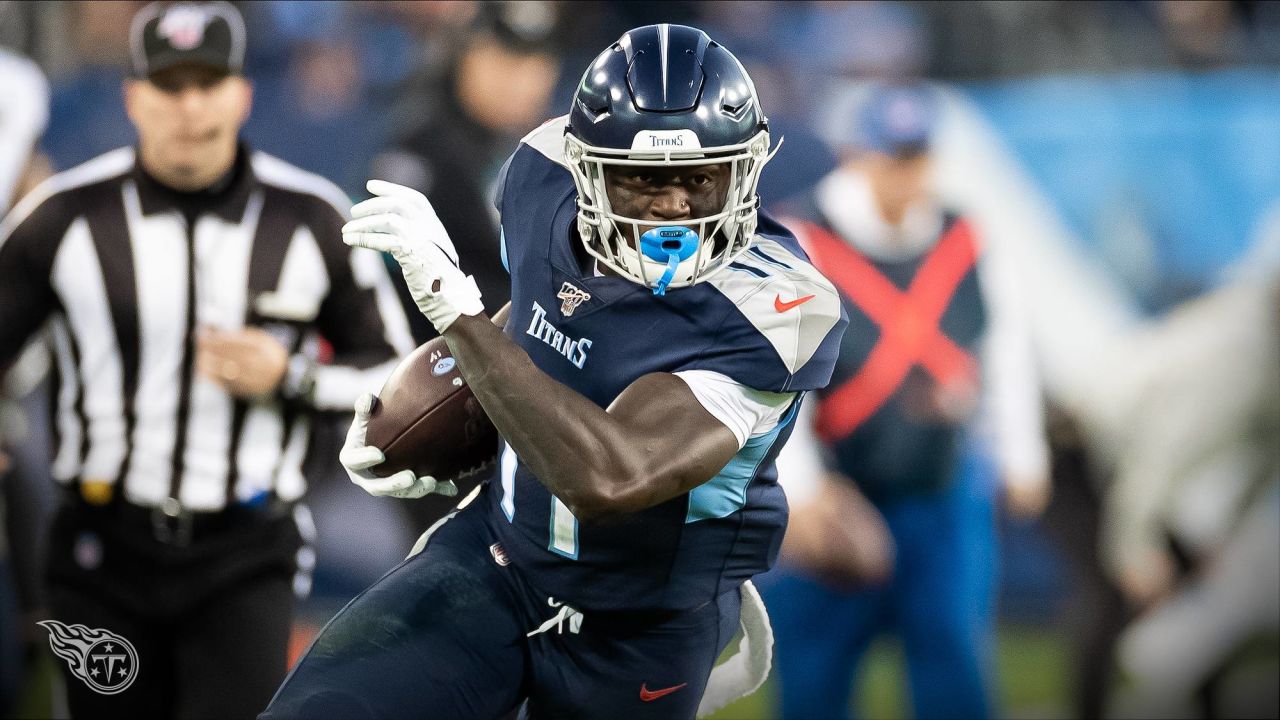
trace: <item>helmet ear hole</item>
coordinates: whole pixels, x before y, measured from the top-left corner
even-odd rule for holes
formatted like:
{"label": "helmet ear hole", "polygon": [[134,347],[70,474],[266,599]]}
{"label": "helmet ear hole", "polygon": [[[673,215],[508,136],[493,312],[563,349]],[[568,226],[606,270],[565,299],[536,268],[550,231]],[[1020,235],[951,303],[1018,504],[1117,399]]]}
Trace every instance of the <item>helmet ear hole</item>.
{"label": "helmet ear hole", "polygon": [[586,103],[582,103],[582,107],[585,113],[594,121],[598,121],[600,117],[607,114],[609,110],[609,106],[607,102],[589,105]]}
{"label": "helmet ear hole", "polygon": [[737,104],[724,104],[721,108],[722,112],[736,120],[740,120],[745,114],[750,103],[749,99],[745,99]]}

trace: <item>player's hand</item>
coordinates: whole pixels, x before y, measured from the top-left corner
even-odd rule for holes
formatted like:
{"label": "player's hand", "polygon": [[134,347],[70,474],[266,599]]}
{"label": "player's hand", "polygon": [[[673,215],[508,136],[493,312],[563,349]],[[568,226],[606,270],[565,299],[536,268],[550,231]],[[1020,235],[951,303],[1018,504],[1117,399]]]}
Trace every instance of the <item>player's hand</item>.
{"label": "player's hand", "polygon": [[339,458],[351,480],[371,495],[415,499],[433,493],[451,497],[457,494],[457,486],[451,481],[439,481],[429,476],[419,477],[411,470],[407,469],[384,478],[373,474],[370,469],[383,462],[386,458],[381,450],[365,443],[369,417],[377,401],[377,395],[365,394],[356,403],[354,417]]}
{"label": "player's hand", "polygon": [[1116,582],[1124,595],[1135,608],[1144,609],[1158,603],[1172,593],[1176,580],[1176,564],[1170,553],[1162,549],[1151,548],[1122,563],[1116,578]]}
{"label": "player's hand", "polygon": [[411,188],[379,180],[369,180],[366,187],[375,197],[357,204],[352,209],[353,219],[343,226],[343,239],[346,244],[390,253],[400,265],[408,287],[420,310],[442,335],[460,315],[478,315],[484,311],[480,293],[473,278],[460,270],[458,256],[452,241],[426,197]]}
{"label": "player's hand", "polygon": [[1052,486],[1048,477],[1040,474],[1032,475],[1004,473],[1003,500],[1006,511],[1013,517],[1020,520],[1031,520],[1040,516],[1048,505],[1052,494]]}
{"label": "player's hand", "polygon": [[199,331],[196,338],[196,367],[198,372],[223,386],[229,394],[239,398],[259,397],[275,391],[283,380],[288,364],[288,350],[271,334],[259,328],[248,327],[233,331],[204,328]]}
{"label": "player's hand", "polygon": [[882,515],[867,501],[850,481],[843,477],[829,476],[821,480],[822,488],[818,497],[802,505],[792,506],[781,553],[787,560],[808,570],[830,585],[847,590],[885,584],[892,578],[896,547]]}

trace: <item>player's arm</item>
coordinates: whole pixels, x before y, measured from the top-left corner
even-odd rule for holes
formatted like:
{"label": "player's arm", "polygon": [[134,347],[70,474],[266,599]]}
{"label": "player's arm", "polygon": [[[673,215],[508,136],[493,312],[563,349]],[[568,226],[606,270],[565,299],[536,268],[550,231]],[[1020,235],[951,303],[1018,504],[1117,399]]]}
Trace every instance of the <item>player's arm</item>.
{"label": "player's arm", "polygon": [[443,333],[470,386],[496,427],[532,472],[581,519],[638,511],[681,495],[713,478],[740,449],[736,436],[701,405],[686,382],[669,373],[654,373],[641,377],[624,390],[606,410],[539,370],[526,353],[483,316],[462,316]]}
{"label": "player's arm", "polygon": [[70,221],[63,216],[59,201],[53,200],[39,203],[30,196],[25,202],[19,204],[0,226],[0,378],[58,305],[51,279],[53,261]]}
{"label": "player's arm", "polygon": [[321,306],[316,322],[318,329],[334,348],[333,362],[326,365],[311,365],[312,385],[309,400],[316,409],[349,411],[359,392],[376,391],[401,357],[412,351],[414,345],[402,307],[396,298],[391,279],[380,257],[360,249],[341,248],[351,254],[333,260],[330,269],[331,290]]}
{"label": "player's arm", "polygon": [[447,339],[472,389],[501,433],[532,471],[581,518],[633,511],[673,498],[712,478],[740,448],[735,434],[702,407],[687,385],[677,377],[663,374],[643,376],[621,394],[607,411],[541,372],[523,351],[486,318],[475,280],[460,271],[456,249],[425,197],[411,189],[375,180],[367,185],[376,196],[353,207],[353,220],[342,229],[346,243],[391,253],[399,263],[420,310]]}

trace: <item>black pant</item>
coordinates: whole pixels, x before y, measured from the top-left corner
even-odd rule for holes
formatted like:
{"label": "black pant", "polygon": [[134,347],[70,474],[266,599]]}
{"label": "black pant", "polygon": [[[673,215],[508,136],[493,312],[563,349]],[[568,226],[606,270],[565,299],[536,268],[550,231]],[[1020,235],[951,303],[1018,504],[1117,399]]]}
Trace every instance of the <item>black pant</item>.
{"label": "black pant", "polygon": [[72,717],[252,718],[266,706],[286,674],[288,644],[294,601],[292,586],[296,553],[301,544],[296,524],[286,509],[237,519],[236,523],[196,532],[185,546],[159,541],[144,512],[128,507],[95,508],[71,501],[57,512],[51,531],[47,574],[50,609],[58,622],[108,630],[127,639],[138,652],[135,682],[116,694],[97,693],[61,660]]}
{"label": "black pant", "polygon": [[499,561],[499,542],[483,495],[436,528],[422,552],[407,559],[359,595],[330,620],[259,720],[374,719],[490,720],[506,717],[528,697],[527,718],[606,718],[624,720],[693,718],[715,660],[737,630],[741,600],[737,587],[695,609],[663,612],[589,611],[572,619],[566,607],[534,586],[518,565]]}

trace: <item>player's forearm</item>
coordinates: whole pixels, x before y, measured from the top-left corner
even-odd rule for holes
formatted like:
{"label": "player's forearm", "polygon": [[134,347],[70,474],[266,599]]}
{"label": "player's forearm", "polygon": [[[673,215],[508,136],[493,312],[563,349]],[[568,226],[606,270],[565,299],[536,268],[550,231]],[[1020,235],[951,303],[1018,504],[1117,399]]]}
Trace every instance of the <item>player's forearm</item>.
{"label": "player's forearm", "polygon": [[458,319],[444,335],[468,383],[497,429],[539,480],[580,518],[639,509],[653,503],[644,489],[656,484],[640,476],[646,473],[643,449],[637,448],[616,419],[593,402],[540,371],[525,352],[492,323],[465,316]]}

